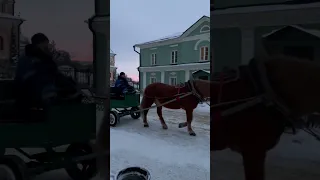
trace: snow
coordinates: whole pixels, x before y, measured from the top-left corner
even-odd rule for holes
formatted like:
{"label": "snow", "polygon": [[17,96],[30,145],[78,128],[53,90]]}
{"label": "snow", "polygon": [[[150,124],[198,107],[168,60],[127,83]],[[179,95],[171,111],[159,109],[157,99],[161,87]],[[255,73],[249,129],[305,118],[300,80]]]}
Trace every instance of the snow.
{"label": "snow", "polygon": [[[207,121],[208,121],[207,125],[198,126],[196,125],[192,127],[197,134],[197,137],[189,136],[185,128],[179,129],[177,123],[185,121],[185,113],[182,111],[174,111],[166,109],[163,109],[163,115],[169,128],[168,130],[163,130],[157,116],[155,109],[151,109],[148,114],[149,128],[144,128],[141,120],[133,120],[129,117],[123,117],[123,118],[118,126],[110,130],[111,136],[110,140],[111,148],[111,173],[115,175],[121,170],[130,166],[137,166],[148,169],[150,172],[153,180],[175,180],[179,179],[194,180],[210,180],[210,174],[209,131],[209,115],[205,115]],[[200,123],[204,120],[195,112],[194,120]]]}
{"label": "snow", "polygon": [[201,113],[206,113],[210,114],[210,105],[209,107],[210,103],[211,102],[207,102],[209,103],[208,105],[205,101],[203,104],[198,104],[197,108],[193,111],[195,111]]}
{"label": "snow", "polygon": [[135,45],[136,46],[140,46],[142,45],[155,43],[164,41],[169,40],[171,40],[179,37],[184,33],[180,32],[177,32],[179,33],[174,33],[174,34],[163,37],[155,40],[142,43]]}

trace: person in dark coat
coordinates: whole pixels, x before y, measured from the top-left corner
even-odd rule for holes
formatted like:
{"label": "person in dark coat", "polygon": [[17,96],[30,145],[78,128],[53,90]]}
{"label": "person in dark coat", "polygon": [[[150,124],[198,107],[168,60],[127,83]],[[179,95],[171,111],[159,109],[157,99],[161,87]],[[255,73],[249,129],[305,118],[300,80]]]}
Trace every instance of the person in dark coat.
{"label": "person in dark coat", "polygon": [[118,78],[115,83],[115,87],[119,88],[122,93],[125,93],[134,91],[134,88],[131,86],[129,84],[127,80],[126,76],[124,72],[121,72],[119,76],[118,77]]}
{"label": "person in dark coat", "polygon": [[20,58],[18,62],[15,79],[16,90],[17,104],[25,108],[26,107],[42,106],[50,104],[60,98],[63,98],[67,96],[78,96],[78,91],[74,82],[60,73],[56,64],[53,59],[52,54],[49,47],[49,39],[42,33],[38,33],[31,37],[31,43],[25,47],[25,55]]}

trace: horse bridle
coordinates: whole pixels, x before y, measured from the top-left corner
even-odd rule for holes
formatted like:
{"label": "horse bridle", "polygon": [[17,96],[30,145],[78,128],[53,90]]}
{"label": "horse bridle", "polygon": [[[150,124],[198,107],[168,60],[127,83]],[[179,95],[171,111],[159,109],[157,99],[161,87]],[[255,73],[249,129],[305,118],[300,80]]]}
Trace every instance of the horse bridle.
{"label": "horse bridle", "polygon": [[[216,104],[212,105],[211,108],[213,107],[217,107],[225,105],[236,104],[238,104],[228,109],[221,112],[221,116],[226,116],[231,115],[254,106],[258,104],[263,104],[267,107],[271,107],[277,110],[285,116],[289,121],[289,122],[293,122],[295,120],[292,116],[292,114],[287,106],[279,100],[272,88],[267,77],[267,74],[266,69],[263,63],[256,60],[257,61],[253,61],[253,68],[260,74],[252,74],[252,68],[249,74],[251,80],[255,85],[259,84],[253,77],[254,76],[258,75],[259,82],[264,91],[260,94],[248,98],[240,99],[233,101],[225,102],[221,102],[221,101]],[[236,78],[233,78],[233,79],[226,82],[220,80],[220,90],[219,95],[220,97],[223,91],[223,85],[230,82],[238,80],[240,78],[239,73],[238,73]],[[252,65],[246,65],[250,67]],[[222,76],[219,77],[222,78]]]}
{"label": "horse bridle", "polygon": [[200,103],[204,102],[205,100],[205,99],[201,93],[200,92],[198,88],[194,85],[194,80],[192,76],[188,82],[188,86],[190,91],[192,94],[193,95],[197,98]]}
{"label": "horse bridle", "polygon": [[255,96],[247,98],[232,100],[234,101],[221,102],[222,97],[223,93],[223,86],[228,83],[230,83],[236,81],[240,79],[240,74],[241,73],[237,72],[235,77],[230,79],[226,81],[224,79],[224,72],[220,73],[219,82],[219,89],[217,101],[217,104],[212,105],[211,108],[218,108],[222,106],[236,104],[238,105],[236,105],[227,109],[222,112],[221,111],[221,116],[226,116],[231,115],[238,112],[253,106],[257,104],[262,102],[262,99],[259,97],[261,96]]}

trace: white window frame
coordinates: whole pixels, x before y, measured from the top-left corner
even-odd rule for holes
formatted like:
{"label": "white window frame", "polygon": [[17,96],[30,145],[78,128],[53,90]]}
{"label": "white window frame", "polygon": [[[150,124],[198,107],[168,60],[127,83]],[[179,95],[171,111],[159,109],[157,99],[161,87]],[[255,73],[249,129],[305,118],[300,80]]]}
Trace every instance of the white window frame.
{"label": "white window frame", "polygon": [[171,64],[177,64],[178,60],[178,51],[176,50],[172,50],[171,53]]}
{"label": "white window frame", "polygon": [[[203,33],[210,32],[210,26],[206,25],[202,26],[202,28],[200,29],[200,33]],[[208,30],[203,30],[204,28],[208,28]]]}
{"label": "white window frame", "polygon": [[[207,46],[202,46],[199,48],[199,52],[200,56],[199,61],[203,61],[201,62],[205,61],[209,61],[210,60],[209,47]],[[204,50],[204,56],[202,59],[201,53],[203,48]],[[206,53],[206,47],[208,51],[207,52],[207,56]]]}
{"label": "white window frame", "polygon": [[[178,84],[177,80],[177,76],[170,76],[169,79],[169,85],[176,86]],[[171,81],[173,79],[175,79],[175,84],[172,84]]]}
{"label": "white window frame", "polygon": [[[150,78],[150,84],[155,83],[157,82],[157,78],[153,76],[151,77]],[[152,82],[152,80],[153,79],[156,81]]]}
{"label": "white window frame", "polygon": [[151,65],[157,65],[157,54],[156,53],[152,53],[150,59],[151,57]]}

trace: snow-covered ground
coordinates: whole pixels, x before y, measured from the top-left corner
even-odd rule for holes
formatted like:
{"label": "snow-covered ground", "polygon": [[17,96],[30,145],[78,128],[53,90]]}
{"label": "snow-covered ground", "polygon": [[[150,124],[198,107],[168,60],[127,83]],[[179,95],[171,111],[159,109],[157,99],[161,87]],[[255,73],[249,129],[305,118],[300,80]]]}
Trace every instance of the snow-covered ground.
{"label": "snow-covered ground", "polygon": [[[142,124],[142,120],[134,120],[129,117],[123,117],[117,127],[111,129],[111,173],[115,174],[120,170],[129,166],[138,166],[143,167],[149,170],[152,176],[151,180],[209,180],[210,173],[215,180],[243,180],[243,170],[241,162],[241,157],[237,154],[228,150],[211,153],[211,165],[210,167],[209,140],[209,107],[205,104],[200,104],[194,113],[194,120],[193,125],[194,131],[198,134],[195,137],[189,136],[185,128],[181,129],[178,128],[178,123],[185,121],[185,113],[181,110],[172,110],[164,109],[163,114],[169,128],[168,130],[163,130],[157,117],[155,109],[150,110],[148,116],[150,127],[145,129]],[[309,180],[320,179],[320,143],[302,132],[295,136],[284,135],[276,148],[269,153],[266,167],[267,180]],[[71,180],[64,170],[57,170],[37,176],[34,180]],[[39,151],[39,149],[29,149],[34,152]],[[99,112],[99,121],[103,113]],[[13,154],[13,149],[8,151]],[[97,176],[94,180],[98,180]]]}
{"label": "snow-covered ground", "polygon": [[194,130],[198,135],[195,137],[189,136],[185,128],[181,129],[178,128],[178,123],[186,121],[184,111],[180,110],[172,110],[164,109],[163,114],[169,128],[168,130],[163,130],[154,109],[150,110],[148,117],[150,128],[144,128],[141,120],[133,120],[129,117],[123,118],[120,124],[116,127],[111,129],[111,173],[115,174],[120,170],[129,166],[138,166],[143,167],[149,170],[152,176],[152,180],[175,180],[179,179],[192,180],[210,180],[210,155],[209,151],[210,145],[209,138],[209,114],[205,105],[201,105],[195,112],[194,117]]}

